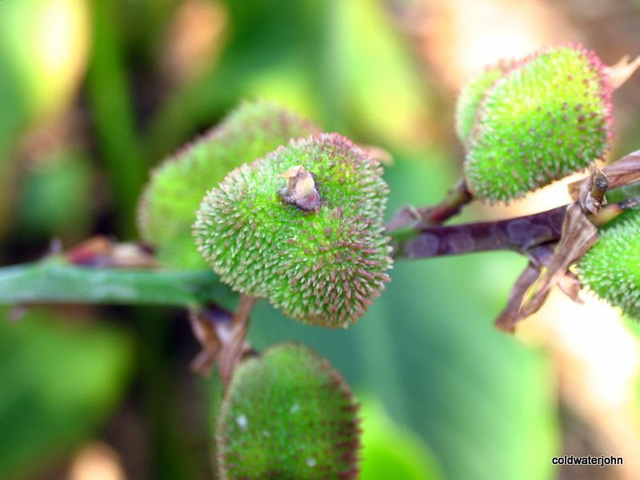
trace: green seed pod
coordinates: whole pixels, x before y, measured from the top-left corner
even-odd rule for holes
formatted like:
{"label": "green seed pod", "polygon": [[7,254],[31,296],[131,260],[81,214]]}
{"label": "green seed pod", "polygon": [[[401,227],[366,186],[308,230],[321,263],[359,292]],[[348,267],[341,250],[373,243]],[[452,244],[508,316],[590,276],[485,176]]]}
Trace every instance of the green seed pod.
{"label": "green seed pod", "polygon": [[640,209],[625,213],[600,229],[600,237],[598,241],[581,259],[578,266],[580,278],[586,286],[599,296],[614,306],[621,308],[625,314],[640,319]]}
{"label": "green seed pod", "polygon": [[357,406],[347,385],[338,373],[323,359],[304,346],[290,344],[278,346],[268,350],[260,357],[247,359],[237,367],[223,402],[218,421],[216,440],[219,470],[223,479],[348,479],[357,477],[357,456],[359,448],[359,432],[357,416]]}
{"label": "green seed pod", "polygon": [[200,251],[223,281],[238,291],[267,299],[286,314],[305,323],[331,327],[345,326],[361,317],[390,278],[385,272],[391,267],[389,239],[383,235],[383,216],[388,188],[383,179],[381,165],[349,140],[336,134],[322,134],[290,143],[251,165],[244,165],[230,173],[219,186],[205,197],[197,214],[194,232]]}
{"label": "green seed pod", "polygon": [[603,158],[608,149],[611,135],[611,88],[602,64],[595,54],[578,46],[569,45],[553,48],[547,48],[517,63],[488,89],[479,106],[464,166],[465,174],[469,188],[477,197],[493,201],[509,201],[585,167],[594,160]]}
{"label": "green seed pod", "polygon": [[478,113],[478,108],[487,91],[496,81],[504,76],[512,66],[511,62],[502,61],[484,68],[475,74],[469,79],[460,92],[457,100],[456,111],[456,132],[459,138],[465,147],[469,147],[473,135],[474,127]]}
{"label": "green seed pod", "polygon": [[199,253],[190,234],[196,211],[207,191],[218,184],[228,172],[242,164],[261,157],[293,139],[306,136],[319,131],[314,125],[279,107],[266,102],[245,102],[233,111],[221,124],[170,158],[154,171],[151,179],[141,198],[139,209],[139,226],[142,238],[156,248],[159,261],[164,267],[181,268],[206,268],[206,263]]}

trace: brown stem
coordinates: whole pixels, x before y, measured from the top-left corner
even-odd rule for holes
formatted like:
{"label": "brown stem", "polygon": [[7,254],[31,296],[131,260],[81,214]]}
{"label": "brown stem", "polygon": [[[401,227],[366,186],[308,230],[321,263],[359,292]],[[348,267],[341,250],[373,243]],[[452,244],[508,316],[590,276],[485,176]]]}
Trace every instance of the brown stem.
{"label": "brown stem", "polygon": [[[393,254],[394,258],[425,258],[492,250],[509,250],[527,254],[531,259],[531,248],[548,242],[556,242],[560,239],[562,225],[567,206],[528,216],[494,222],[475,223],[448,227],[438,226],[461,211],[462,207],[473,200],[473,196],[462,178],[439,205],[425,208],[406,207],[400,210],[386,226],[387,233],[392,239]],[[596,227],[600,227],[622,213],[626,209],[637,207],[639,201],[637,197],[629,198],[619,203],[601,209],[606,191],[640,182],[640,150],[631,153],[600,171],[593,165],[590,176],[569,186],[570,193],[574,201],[579,202],[583,210],[592,213],[587,216]]]}
{"label": "brown stem", "polygon": [[201,346],[201,350],[197,357],[192,361],[191,366],[192,371],[204,376],[208,376],[224,344],[224,340],[230,337],[229,332],[231,328],[232,324],[233,313],[226,310],[216,305],[207,305],[203,306],[193,306],[189,308],[189,317],[194,336]]}
{"label": "brown stem", "polygon": [[423,223],[431,225],[439,225],[460,213],[463,207],[472,201],[474,197],[469,190],[464,178],[457,182],[455,186],[449,191],[447,197],[438,205],[434,207],[429,207],[418,209]]}
{"label": "brown stem", "polygon": [[225,388],[229,383],[235,368],[242,358],[244,354],[250,350],[250,345],[245,341],[249,326],[249,316],[258,298],[242,294],[235,312],[231,313],[215,305],[209,305],[202,307],[191,307],[190,312],[190,319],[194,335],[202,347],[201,351],[191,364],[192,370],[202,375],[209,375],[212,367],[217,360],[219,372]]}
{"label": "brown stem", "polygon": [[545,243],[557,241],[561,235],[566,206],[562,206],[548,211],[532,215],[499,221],[483,222],[451,226],[429,226],[419,225],[414,228],[412,232],[404,232],[400,237],[392,234],[395,258],[428,258],[438,256],[452,255],[493,250],[510,250],[525,254],[534,247]]}
{"label": "brown stem", "polygon": [[507,305],[500,314],[494,323],[496,327],[506,332],[512,333],[515,329],[515,324],[514,319],[517,315],[523,303],[524,298],[527,292],[534,283],[539,279],[540,273],[540,269],[530,263],[521,274],[517,280],[511,292]]}
{"label": "brown stem", "polygon": [[[497,250],[515,251],[536,260],[532,253],[535,247],[559,241],[562,235],[562,227],[569,204],[546,211],[531,215],[496,221],[473,223],[450,226],[430,226],[417,223],[410,227],[388,232],[392,239],[393,255],[396,259],[404,258],[408,259],[425,258]],[[597,226],[601,226],[619,215],[626,209],[634,205],[623,202],[604,207],[595,215],[589,215],[591,222]]]}
{"label": "brown stem", "polygon": [[223,383],[226,388],[230,382],[233,372],[240,361],[243,355],[249,348],[245,341],[249,326],[249,320],[250,314],[258,298],[243,294],[241,294],[238,305],[233,316],[231,329],[229,333],[229,338],[225,342],[220,352],[218,359],[218,368]]}
{"label": "brown stem", "polygon": [[448,193],[445,199],[436,206],[419,208],[409,207],[402,208],[387,225],[386,229],[390,232],[418,224],[431,225],[439,225],[461,212],[462,208],[473,200],[473,194],[469,191],[465,180],[461,179],[456,184]]}

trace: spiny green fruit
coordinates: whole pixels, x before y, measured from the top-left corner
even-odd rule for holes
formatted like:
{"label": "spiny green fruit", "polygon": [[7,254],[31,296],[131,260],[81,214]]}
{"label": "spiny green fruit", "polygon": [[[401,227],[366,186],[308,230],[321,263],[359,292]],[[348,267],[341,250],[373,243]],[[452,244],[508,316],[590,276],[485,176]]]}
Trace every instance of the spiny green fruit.
{"label": "spiny green fruit", "polygon": [[640,319],[640,210],[635,210],[625,213],[600,229],[599,241],[580,259],[578,267],[581,280],[596,294],[614,306],[620,307],[627,315]]}
{"label": "spiny green fruit", "polygon": [[478,108],[487,91],[496,81],[504,76],[513,65],[510,61],[501,61],[495,64],[485,67],[470,78],[462,89],[458,97],[456,108],[456,133],[463,144],[467,147],[470,145],[472,135],[478,112]]}
{"label": "spiny green fruit", "polygon": [[603,66],[595,54],[575,45],[566,45],[553,48],[546,48],[514,64],[510,70],[488,88],[479,106],[469,143],[464,169],[468,186],[477,197],[491,201],[509,201],[585,167],[594,160],[603,158],[608,149],[611,136],[611,88]]}
{"label": "spiny green fruit", "polygon": [[223,402],[218,421],[216,440],[219,470],[223,479],[345,479],[356,478],[359,437],[357,406],[347,385],[337,372],[323,359],[305,347],[293,344],[286,344],[269,349],[260,357],[247,359],[237,367]]}
{"label": "spiny green fruit", "polygon": [[292,139],[318,132],[317,128],[309,122],[282,108],[266,102],[246,102],[237,107],[221,124],[170,158],[154,171],[151,179],[141,199],[139,207],[139,225],[142,238],[156,248],[159,261],[164,267],[183,268],[206,268],[206,263],[199,253],[190,234],[196,211],[207,191],[218,184],[228,172],[242,164],[262,157]]}
{"label": "spiny green fruit", "polygon": [[229,174],[220,185],[205,197],[197,214],[194,233],[200,251],[223,281],[234,289],[254,296],[266,298],[286,314],[305,323],[331,327],[345,326],[361,317],[390,278],[385,272],[391,267],[389,239],[383,235],[383,216],[388,188],[383,179],[381,165],[346,138],[335,134],[321,134],[296,141],[249,165],[243,165]]}

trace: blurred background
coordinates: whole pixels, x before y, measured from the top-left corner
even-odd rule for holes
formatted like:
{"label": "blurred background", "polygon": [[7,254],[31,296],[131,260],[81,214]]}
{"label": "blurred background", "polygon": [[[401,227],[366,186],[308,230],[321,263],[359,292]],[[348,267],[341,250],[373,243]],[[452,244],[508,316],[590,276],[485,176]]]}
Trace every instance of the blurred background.
{"label": "blurred background", "polygon": [[[327,130],[340,132],[363,144],[381,146],[394,158],[385,175],[392,189],[387,216],[403,205],[436,203],[459,176],[463,152],[452,130],[456,91],[473,70],[503,57],[524,55],[547,43],[580,41],[611,66],[624,55],[640,55],[640,2],[634,0],[225,0],[0,0],[0,265],[37,260],[48,253],[51,239],[60,239],[67,248],[99,233],[124,241],[136,240],[135,205],[150,169],[186,141],[214,124],[242,99],[267,98],[310,117]],[[589,296],[581,307],[555,293],[540,313],[524,322],[514,337],[496,331],[492,325],[526,260],[508,252],[396,263],[388,290],[364,318],[346,332],[302,326],[279,315],[264,302],[257,304],[250,337],[257,349],[288,340],[304,341],[330,360],[353,387],[364,405],[365,444],[362,479],[540,480],[544,479],[640,479],[640,327]],[[189,362],[199,352],[184,311],[154,308],[65,306],[28,308],[19,322],[10,322],[10,310],[4,308],[0,322],[0,478],[37,480],[212,479],[214,417],[220,391],[215,375],[208,380],[190,374]],[[614,93],[615,143],[611,160],[640,147],[640,74]],[[564,181],[507,207],[471,206],[458,220],[500,218],[542,210],[568,202]],[[622,456],[625,465],[612,467],[555,467],[550,459],[561,454]]]}

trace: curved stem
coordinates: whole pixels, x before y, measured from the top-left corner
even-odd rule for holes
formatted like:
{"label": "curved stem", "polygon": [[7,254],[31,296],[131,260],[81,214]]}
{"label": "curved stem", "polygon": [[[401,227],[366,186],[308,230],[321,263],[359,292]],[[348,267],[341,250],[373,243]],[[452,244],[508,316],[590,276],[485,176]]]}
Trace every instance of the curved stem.
{"label": "curved stem", "polygon": [[462,177],[448,193],[444,200],[435,207],[429,207],[418,209],[424,223],[432,225],[439,225],[460,213],[463,207],[472,202],[474,198],[467,185],[466,180]]}
{"label": "curved stem", "polygon": [[[513,251],[528,256],[535,247],[559,241],[562,235],[562,227],[569,204],[546,211],[526,216],[496,221],[472,223],[452,226],[432,226],[418,222],[411,226],[388,232],[392,240],[393,256],[397,259],[403,258],[410,259],[463,254],[486,251],[499,250]],[[625,201],[602,208],[597,214],[587,216],[596,227],[601,227],[618,216],[627,209],[637,207],[635,202]]]}
{"label": "curved stem", "polygon": [[418,223],[426,225],[440,225],[460,212],[464,206],[472,202],[474,198],[468,187],[464,178],[459,180],[453,188],[448,192],[446,197],[437,205],[433,206],[417,208],[411,206],[400,209],[386,226],[387,232],[394,232],[408,228]]}
{"label": "curved stem", "polygon": [[245,351],[250,349],[249,345],[245,342],[249,327],[250,315],[258,298],[241,293],[238,305],[232,317],[232,323],[227,342],[223,341],[223,345],[218,360],[218,366],[220,375],[225,388],[229,385],[233,372],[240,361]]}
{"label": "curved stem", "polygon": [[497,221],[473,223],[450,226],[431,226],[423,224],[416,224],[412,228],[389,233],[392,238],[393,254],[395,258],[426,258],[438,256],[453,255],[492,250],[510,250],[525,254],[534,247],[542,244],[559,240],[562,233],[562,227],[567,206],[562,206],[551,210],[527,216]]}
{"label": "curved stem", "polygon": [[67,263],[59,257],[51,257],[41,261],[22,265],[0,268],[0,304],[41,303],[75,303],[178,306],[185,307],[196,304],[217,303],[228,301],[235,296],[230,289],[219,282],[217,276],[211,271],[178,271],[151,269],[129,270],[124,269],[80,267]]}

